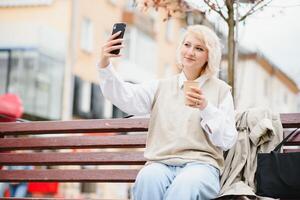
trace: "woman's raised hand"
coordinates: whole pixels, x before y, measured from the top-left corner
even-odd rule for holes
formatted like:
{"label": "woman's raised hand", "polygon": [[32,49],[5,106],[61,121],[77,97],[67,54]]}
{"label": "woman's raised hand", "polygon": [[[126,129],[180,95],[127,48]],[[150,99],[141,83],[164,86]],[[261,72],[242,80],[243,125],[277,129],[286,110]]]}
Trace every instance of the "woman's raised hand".
{"label": "woman's raised hand", "polygon": [[123,48],[124,46],[122,43],[124,39],[114,39],[117,38],[121,33],[121,31],[118,32],[110,36],[107,42],[102,46],[101,51],[99,67],[104,68],[108,66],[110,61],[110,58],[115,57],[119,57],[122,55],[118,54],[112,54],[111,51],[119,49],[119,50]]}

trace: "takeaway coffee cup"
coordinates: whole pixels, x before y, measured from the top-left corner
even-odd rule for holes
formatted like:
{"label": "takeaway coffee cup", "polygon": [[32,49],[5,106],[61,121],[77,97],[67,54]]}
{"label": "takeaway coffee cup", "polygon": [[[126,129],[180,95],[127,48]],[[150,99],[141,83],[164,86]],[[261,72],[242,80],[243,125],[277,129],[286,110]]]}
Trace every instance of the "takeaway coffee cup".
{"label": "takeaway coffee cup", "polygon": [[191,103],[191,101],[187,99],[187,92],[191,92],[192,91],[191,87],[199,87],[199,82],[193,81],[184,81],[184,87],[185,101],[185,105],[187,105],[193,103],[192,101]]}

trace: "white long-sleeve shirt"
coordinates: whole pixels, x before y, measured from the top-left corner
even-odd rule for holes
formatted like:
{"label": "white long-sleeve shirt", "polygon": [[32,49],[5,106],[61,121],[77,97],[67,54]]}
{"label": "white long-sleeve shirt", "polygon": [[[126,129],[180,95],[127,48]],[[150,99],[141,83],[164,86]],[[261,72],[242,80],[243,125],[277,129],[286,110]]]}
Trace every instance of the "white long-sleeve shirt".
{"label": "white long-sleeve shirt", "polygon": [[[159,80],[155,80],[139,84],[134,84],[126,82],[120,78],[114,69],[112,64],[109,64],[109,66],[105,68],[99,68],[100,86],[104,97],[111,101],[116,106],[120,109],[129,114],[138,115],[146,115],[151,113],[151,108],[158,85]],[[230,92],[229,91],[224,100],[220,104],[218,108],[209,103],[203,110],[199,110],[202,119],[198,121],[209,136],[212,143],[224,150],[227,150],[234,145],[237,138],[237,132],[235,127],[234,110],[233,100]],[[179,88],[183,87],[184,80],[187,80],[185,75],[182,71],[179,78]],[[197,82],[198,80],[200,88],[209,77],[203,75],[196,80]]]}

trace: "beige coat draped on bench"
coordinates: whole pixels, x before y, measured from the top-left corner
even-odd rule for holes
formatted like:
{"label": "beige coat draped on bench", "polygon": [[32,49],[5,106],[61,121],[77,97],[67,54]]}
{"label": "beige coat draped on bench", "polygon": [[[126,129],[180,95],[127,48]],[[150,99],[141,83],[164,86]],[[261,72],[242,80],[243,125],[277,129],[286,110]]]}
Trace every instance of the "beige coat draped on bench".
{"label": "beige coat draped on bench", "polygon": [[[225,168],[221,178],[221,191],[219,196],[223,199],[236,199],[231,195],[236,195],[240,197],[245,196],[241,199],[247,199],[246,196],[255,198],[255,179],[254,181],[257,163],[257,153],[262,152],[271,152],[277,144],[283,139],[283,130],[279,114],[275,114],[270,111],[271,110],[255,108],[256,109],[250,109],[246,111],[236,113],[236,122],[238,133],[238,139],[236,143],[227,153],[225,160]],[[266,198],[258,198],[262,200]]]}

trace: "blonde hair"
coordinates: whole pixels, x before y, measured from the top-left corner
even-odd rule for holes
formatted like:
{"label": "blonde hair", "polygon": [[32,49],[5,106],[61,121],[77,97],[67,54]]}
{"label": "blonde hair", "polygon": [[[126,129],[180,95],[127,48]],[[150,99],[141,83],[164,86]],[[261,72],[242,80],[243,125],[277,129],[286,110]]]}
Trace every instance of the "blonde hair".
{"label": "blonde hair", "polygon": [[198,38],[204,44],[208,51],[208,60],[204,73],[210,76],[215,76],[219,70],[220,66],[222,52],[221,54],[221,45],[219,37],[217,36],[215,32],[206,26],[202,25],[190,25],[192,26],[188,26],[181,39],[177,51],[177,60],[180,65],[182,65],[181,57],[180,54],[180,50],[184,42],[187,35],[192,34]]}

